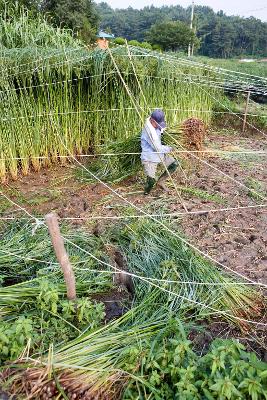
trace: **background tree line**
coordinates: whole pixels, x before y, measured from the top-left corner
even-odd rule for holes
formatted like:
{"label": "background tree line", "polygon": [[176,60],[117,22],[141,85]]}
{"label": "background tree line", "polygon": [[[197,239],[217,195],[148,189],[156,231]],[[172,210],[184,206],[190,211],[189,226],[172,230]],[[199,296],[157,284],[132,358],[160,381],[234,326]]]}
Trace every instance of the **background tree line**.
{"label": "background tree line", "polygon": [[[210,7],[204,6],[195,6],[194,30],[199,40],[199,47],[198,54],[213,57],[228,58],[243,55],[262,56],[267,55],[267,24],[253,17],[247,18],[243,18],[236,16],[226,16],[222,11],[215,13]],[[178,6],[167,6],[157,7],[151,6],[138,10],[130,7],[126,9],[113,9],[106,3],[100,3],[96,7],[101,20],[101,28],[106,29],[110,29],[115,36],[124,37],[128,40],[137,40],[141,42],[147,40],[153,43],[156,35],[153,35],[153,30],[156,30],[155,26],[164,22],[171,21],[179,21],[189,26],[190,21],[191,7],[185,8]]]}
{"label": "background tree line", "polygon": [[148,42],[165,50],[185,50],[190,42],[198,52],[198,54],[211,57],[228,58],[242,55],[261,56],[267,56],[267,24],[253,17],[245,18],[234,16],[226,16],[222,11],[215,13],[210,7],[202,6],[195,6],[195,16],[193,24],[193,32],[189,30],[191,7],[185,8],[179,6],[145,7],[140,10],[131,8],[114,10],[106,3],[95,4],[93,0],[0,0],[0,11],[3,12],[6,4],[14,4],[14,7],[24,6],[33,14],[40,13],[44,14],[52,25],[59,26],[72,29],[75,34],[87,43],[94,42],[96,33],[99,28],[110,31],[116,36],[141,42]]}
{"label": "background tree line", "polygon": [[75,35],[82,39],[87,43],[94,41],[97,30],[99,27],[99,22],[100,18],[95,6],[95,3],[91,0],[0,0],[0,11],[7,19],[9,15],[6,15],[5,10],[10,10],[10,5],[14,5],[14,9],[11,14],[14,15],[14,10],[19,11],[22,7],[28,10],[34,19],[35,15],[40,13],[44,15],[51,25],[71,29]]}

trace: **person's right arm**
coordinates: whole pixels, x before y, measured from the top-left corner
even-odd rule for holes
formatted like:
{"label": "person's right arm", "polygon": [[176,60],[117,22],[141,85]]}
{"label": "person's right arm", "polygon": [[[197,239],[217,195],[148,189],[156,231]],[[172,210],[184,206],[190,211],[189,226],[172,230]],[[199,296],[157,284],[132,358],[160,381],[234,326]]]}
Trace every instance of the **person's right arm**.
{"label": "person's right arm", "polygon": [[145,127],[146,135],[147,136],[146,139],[147,141],[154,150],[158,153],[168,153],[172,151],[172,149],[170,146],[162,145],[159,137],[157,134],[155,129],[151,130]]}

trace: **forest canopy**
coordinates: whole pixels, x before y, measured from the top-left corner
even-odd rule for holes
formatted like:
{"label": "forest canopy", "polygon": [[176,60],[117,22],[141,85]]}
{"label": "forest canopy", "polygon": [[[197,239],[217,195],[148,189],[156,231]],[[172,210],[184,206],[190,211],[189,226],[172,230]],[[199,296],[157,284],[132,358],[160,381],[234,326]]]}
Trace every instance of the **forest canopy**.
{"label": "forest canopy", "polygon": [[[204,6],[196,6],[193,27],[200,42],[198,54],[211,57],[226,58],[244,55],[259,56],[267,56],[267,23],[253,17],[247,18],[243,18],[236,16],[228,16],[222,11],[216,13],[210,7]],[[109,29],[116,36],[123,37],[129,40],[137,40],[141,42],[148,39],[148,33],[153,25],[168,21],[180,21],[186,23],[189,27],[190,21],[191,7],[185,8],[178,6],[164,6],[160,7],[148,6],[140,10],[131,8],[114,10],[106,3],[101,3],[97,5],[97,10],[101,20],[100,24],[102,29]]]}
{"label": "forest canopy", "polygon": [[267,23],[253,17],[247,18],[242,18],[238,16],[227,16],[223,11],[215,12],[211,7],[195,5],[195,9],[192,32],[187,32],[190,25],[191,7],[185,8],[179,5],[158,7],[147,6],[140,10],[129,7],[125,9],[113,9],[105,2],[96,4],[93,0],[0,0],[0,12],[5,14],[5,19],[9,19],[6,12],[11,6],[19,10],[22,6],[28,9],[32,18],[43,15],[51,25],[71,29],[75,36],[80,38],[86,43],[95,43],[96,35],[99,28],[111,32],[118,38],[124,38],[141,42],[148,42],[154,46],[159,46],[164,50],[185,50],[189,41],[194,47],[194,54],[216,58],[228,58],[244,56],[260,57],[267,56]]}

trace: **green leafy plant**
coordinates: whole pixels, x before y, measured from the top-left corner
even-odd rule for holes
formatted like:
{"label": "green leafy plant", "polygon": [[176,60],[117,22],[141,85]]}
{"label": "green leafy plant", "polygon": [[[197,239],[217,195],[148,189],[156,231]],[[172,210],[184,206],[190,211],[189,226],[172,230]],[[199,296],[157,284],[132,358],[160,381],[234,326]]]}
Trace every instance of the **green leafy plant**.
{"label": "green leafy plant", "polygon": [[70,302],[66,300],[61,301],[60,305],[62,308],[62,315],[66,320],[74,323],[77,319],[78,323],[78,326],[83,327],[85,325],[91,329],[93,329],[99,326],[105,315],[104,308],[104,303],[94,303],[87,298],[82,298],[77,300],[74,302]]}
{"label": "green leafy plant", "polygon": [[105,315],[103,303],[90,301],[88,297],[77,298],[76,302],[65,300],[57,284],[52,283],[43,278],[39,283],[39,290],[35,302],[25,303],[17,307],[17,313],[13,311],[13,317],[18,314],[21,315],[17,320],[11,319],[6,320],[1,324],[0,331],[0,361],[16,359],[26,346],[28,340],[30,340],[30,351],[39,353],[46,352],[51,342],[55,344],[73,339],[85,329],[90,331],[100,326]]}
{"label": "green leafy plant", "polygon": [[34,332],[33,321],[25,316],[20,316],[17,320],[13,321],[9,321],[1,322],[0,329],[0,363],[10,359],[15,359],[21,354],[25,347],[28,341],[31,340],[31,344],[35,344],[37,337],[36,332]]}
{"label": "green leafy plant", "polygon": [[245,399],[258,400],[267,398],[267,364],[258,360],[255,354],[246,352],[244,346],[234,340],[228,340],[218,339],[214,340],[207,354],[200,357],[193,349],[193,344],[182,335],[177,325],[177,330],[172,332],[168,331],[147,346],[140,355],[136,348],[127,349],[128,361],[127,367],[132,374],[140,375],[146,382],[142,387],[138,384],[138,379],[133,379],[129,384],[124,393],[123,399],[128,400],[148,398],[152,400],[168,399],[193,400],[201,399],[216,400],[238,400]]}

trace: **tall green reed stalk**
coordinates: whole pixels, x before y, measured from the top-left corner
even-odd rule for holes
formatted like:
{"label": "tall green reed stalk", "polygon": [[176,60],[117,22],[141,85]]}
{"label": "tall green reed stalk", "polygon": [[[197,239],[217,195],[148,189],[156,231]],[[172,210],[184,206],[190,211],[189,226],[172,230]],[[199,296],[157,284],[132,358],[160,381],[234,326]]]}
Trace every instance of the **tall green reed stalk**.
{"label": "tall green reed stalk", "polygon": [[[8,20],[4,20],[2,28],[3,37],[0,41],[0,67],[2,71],[0,81],[0,178],[3,182],[10,176],[15,180],[19,173],[26,175],[31,168],[37,172],[42,166],[48,166],[52,163],[65,163],[68,159],[58,157],[69,155],[61,140],[72,154],[92,153],[95,146],[136,135],[143,125],[116,71],[108,53],[97,49],[93,50],[86,49],[79,41],[75,41],[67,31],[54,29],[43,20],[33,22],[26,12]],[[192,115],[191,109],[196,110],[193,114],[209,123],[211,114],[201,110],[212,110],[212,100],[208,93],[200,90],[196,85],[186,81],[183,74],[187,73],[188,67],[181,73],[181,69],[155,55],[134,57],[131,64],[125,47],[111,49],[117,64],[140,110],[141,115],[144,119],[152,109],[161,107],[166,110],[167,121],[171,124],[178,124]],[[146,103],[139,89],[137,77],[142,88]],[[196,70],[196,75],[203,75],[206,71]],[[59,131],[62,139],[57,136]]]}

